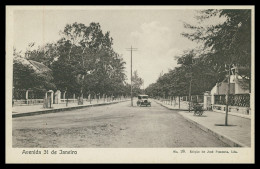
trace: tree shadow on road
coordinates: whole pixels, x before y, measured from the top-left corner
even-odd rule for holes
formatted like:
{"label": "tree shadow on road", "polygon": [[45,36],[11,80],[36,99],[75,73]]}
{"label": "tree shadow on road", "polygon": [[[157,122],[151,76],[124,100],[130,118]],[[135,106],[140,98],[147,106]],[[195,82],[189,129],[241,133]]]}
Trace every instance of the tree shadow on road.
{"label": "tree shadow on road", "polygon": [[209,117],[205,115],[198,116],[200,115],[194,115],[192,116],[203,117]]}
{"label": "tree shadow on road", "polygon": [[221,124],[215,124],[215,126],[224,126],[229,127],[236,126],[238,125],[228,124],[229,125]]}

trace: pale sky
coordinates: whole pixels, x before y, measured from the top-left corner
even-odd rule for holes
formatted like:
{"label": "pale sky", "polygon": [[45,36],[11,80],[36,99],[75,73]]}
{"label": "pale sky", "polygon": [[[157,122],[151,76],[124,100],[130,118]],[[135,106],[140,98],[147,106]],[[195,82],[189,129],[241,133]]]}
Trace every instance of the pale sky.
{"label": "pale sky", "polygon": [[176,9],[168,10],[151,10],[153,9],[141,10],[107,10],[101,9],[103,10],[16,10],[14,13],[14,47],[18,50],[25,51],[29,43],[35,42],[37,46],[50,42],[54,42],[60,38],[59,31],[64,29],[66,24],[71,24],[75,22],[82,23],[87,26],[92,22],[96,22],[100,23],[103,32],[110,31],[110,35],[114,40],[113,48],[117,53],[121,54],[126,64],[126,74],[128,78],[128,83],[130,83],[130,52],[125,49],[131,47],[138,48],[138,52],[133,52],[133,70],[137,70],[140,77],[144,79],[144,87],[146,87],[150,84],[155,82],[159,76],[160,72],[168,73],[168,69],[172,69],[177,66],[176,60],[173,58],[184,50],[194,48],[197,44],[181,36],[180,34],[185,31],[183,25],[183,21],[190,23],[194,23],[196,21],[194,17],[196,13],[194,10],[183,10]]}

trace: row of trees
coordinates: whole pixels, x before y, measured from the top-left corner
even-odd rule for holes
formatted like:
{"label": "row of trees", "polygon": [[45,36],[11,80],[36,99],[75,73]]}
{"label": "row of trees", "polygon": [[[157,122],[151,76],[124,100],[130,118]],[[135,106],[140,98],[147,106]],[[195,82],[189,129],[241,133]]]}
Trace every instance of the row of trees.
{"label": "row of trees", "polygon": [[[184,51],[182,55],[176,57],[177,61],[180,66],[173,69],[167,73],[159,77],[156,83],[152,84],[146,88],[146,93],[152,96],[162,96],[160,97],[171,95],[189,95],[190,90],[192,95],[194,94],[200,94],[211,89],[216,83],[224,80],[230,73],[233,67],[240,67],[238,74],[250,85],[251,79],[251,10],[230,10],[226,9],[220,10],[211,9],[209,10],[205,10],[199,11],[196,17],[199,22],[199,26],[194,26],[184,22],[184,27],[188,29],[186,32],[181,34],[185,37],[191,40],[203,44],[202,48]],[[224,21],[218,24],[206,26],[205,22],[219,18],[224,18]]]}
{"label": "row of trees", "polygon": [[183,55],[177,59],[177,62],[180,66],[170,70],[168,73],[162,74],[160,76],[157,80],[157,82],[150,85],[146,88],[146,93],[152,96],[168,97],[169,96],[188,96],[190,91],[192,95],[199,95],[206,91],[209,91],[216,83],[222,81],[226,73],[215,73],[211,66],[203,62],[200,58],[195,58],[196,55],[193,50],[190,51],[185,51]]}
{"label": "row of trees", "polygon": [[[240,72],[237,72],[248,85],[250,92],[251,76],[251,10],[237,10],[224,9],[222,10],[210,9],[200,11],[197,17],[200,25],[196,26],[185,23],[184,25],[190,32],[181,34],[185,37],[193,41],[202,42],[203,48],[196,50],[192,50],[185,52],[181,56],[177,57],[178,64],[180,64],[180,67],[174,69],[160,77],[155,84],[150,85],[146,90],[150,95],[155,96],[179,95],[189,95],[190,98],[192,94],[199,94],[210,89],[218,82],[225,80],[228,82],[228,86],[226,96],[226,108],[225,125],[228,126],[228,108],[230,100],[229,98],[230,92],[230,77],[232,68],[237,67]],[[204,21],[213,20],[218,17],[226,20],[221,23],[209,26],[202,24]]]}
{"label": "row of trees", "polygon": [[[75,23],[66,25],[64,30],[60,31],[61,38],[56,43],[48,43],[33,50],[34,43],[31,43],[25,54],[25,59],[32,60],[42,63],[52,70],[47,76],[49,78],[38,78],[40,74],[33,74],[33,72],[26,67],[21,67],[22,65],[18,62],[14,62],[14,79],[18,79],[20,85],[13,86],[16,88],[30,88],[34,90],[47,90],[51,89],[54,90],[58,89],[62,91],[66,91],[69,93],[75,93],[79,95],[86,94],[91,94],[124,95],[130,95],[130,85],[125,82],[126,78],[125,71],[125,63],[120,55],[114,51],[112,47],[113,43],[113,40],[109,32],[103,33],[99,24],[100,23],[92,23],[88,26],[81,23]],[[21,57],[20,54],[15,51],[14,53],[15,57]],[[33,79],[37,78],[39,83],[35,83]],[[22,74],[20,70],[24,70],[24,74]],[[25,76],[24,80],[21,76]],[[41,85],[46,83],[46,85]]]}

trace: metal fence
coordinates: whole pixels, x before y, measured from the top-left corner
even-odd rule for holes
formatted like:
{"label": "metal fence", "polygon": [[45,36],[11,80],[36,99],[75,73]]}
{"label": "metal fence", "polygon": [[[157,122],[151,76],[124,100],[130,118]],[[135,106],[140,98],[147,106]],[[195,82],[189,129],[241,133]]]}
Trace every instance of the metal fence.
{"label": "metal fence", "polygon": [[[232,106],[246,107],[250,107],[250,94],[232,94],[230,95],[229,96],[229,105]],[[226,103],[226,95],[214,95],[215,99],[215,103],[213,104],[225,105]]]}
{"label": "metal fence", "polygon": [[43,102],[44,97],[45,99],[45,91],[33,90],[26,90],[14,89],[13,92],[13,105],[34,104],[42,104]]}
{"label": "metal fence", "polygon": [[[195,102],[202,103],[204,102],[204,96],[202,95],[192,95],[191,98],[191,102]],[[190,101],[190,97],[188,96],[180,96],[182,97],[182,101]]]}
{"label": "metal fence", "polygon": [[[189,96],[168,96],[167,98],[156,98],[162,101],[163,102],[169,102],[176,101],[177,98],[177,101],[179,97],[180,97],[180,101],[183,102],[188,102],[190,101]],[[195,102],[202,103],[204,102],[204,95],[192,95],[191,98],[191,102]]]}
{"label": "metal fence", "polygon": [[[24,105],[38,104],[42,104],[44,103],[47,96],[47,91],[26,90],[13,89],[13,99],[12,104],[13,106]],[[96,103],[106,102],[117,101],[123,100],[127,98],[127,96],[121,95],[111,95],[101,94],[103,95],[95,94],[87,94],[83,95],[83,102]],[[64,91],[61,91],[60,94],[56,94],[56,92],[53,92],[52,97],[53,104],[59,104],[76,103],[80,102],[81,95],[77,93],[73,93]]]}

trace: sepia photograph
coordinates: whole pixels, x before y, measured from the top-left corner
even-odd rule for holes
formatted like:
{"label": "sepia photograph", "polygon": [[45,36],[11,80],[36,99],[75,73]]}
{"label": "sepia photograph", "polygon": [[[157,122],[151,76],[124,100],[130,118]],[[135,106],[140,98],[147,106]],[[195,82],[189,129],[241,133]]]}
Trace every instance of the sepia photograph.
{"label": "sepia photograph", "polygon": [[6,139],[6,162],[11,163],[199,163],[254,163],[255,127],[254,121],[255,113],[254,37],[255,25],[254,6],[6,6]]}

